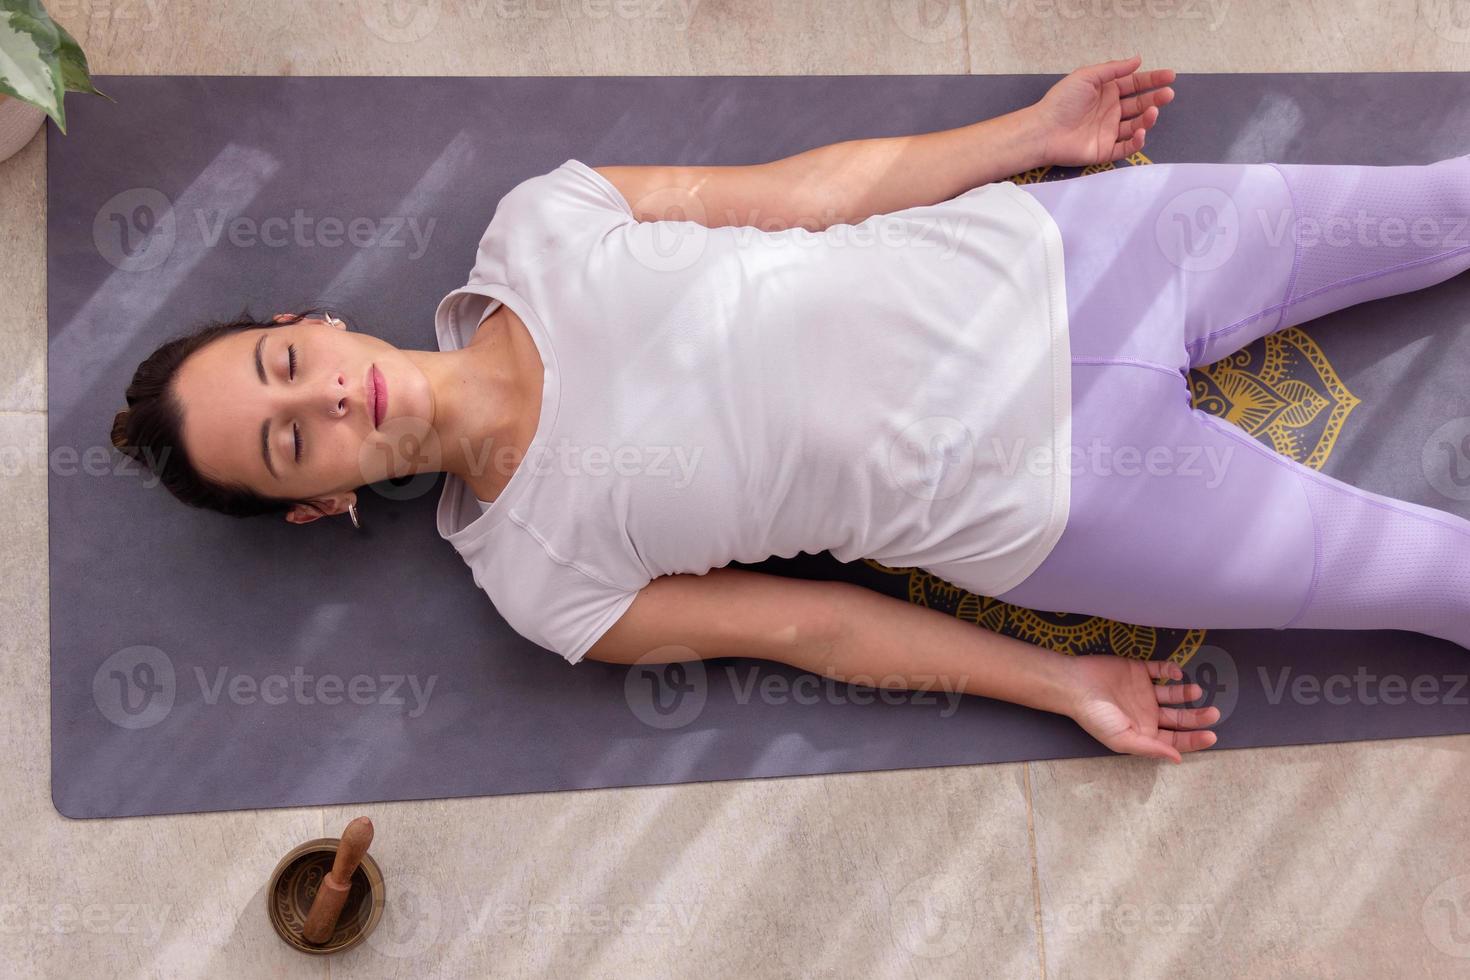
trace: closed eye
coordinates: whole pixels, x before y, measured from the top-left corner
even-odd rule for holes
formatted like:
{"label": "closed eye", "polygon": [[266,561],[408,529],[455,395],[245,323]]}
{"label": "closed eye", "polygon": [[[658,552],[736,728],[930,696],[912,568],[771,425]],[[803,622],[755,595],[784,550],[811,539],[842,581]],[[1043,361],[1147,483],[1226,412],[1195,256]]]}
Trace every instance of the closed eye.
{"label": "closed eye", "polygon": [[302,445],[299,430],[299,425],[294,422],[292,426],[293,432],[294,457],[296,462],[300,463],[302,452]]}
{"label": "closed eye", "polygon": [[295,375],[297,359],[294,343],[288,346],[288,354],[289,368],[288,375],[293,381]]}

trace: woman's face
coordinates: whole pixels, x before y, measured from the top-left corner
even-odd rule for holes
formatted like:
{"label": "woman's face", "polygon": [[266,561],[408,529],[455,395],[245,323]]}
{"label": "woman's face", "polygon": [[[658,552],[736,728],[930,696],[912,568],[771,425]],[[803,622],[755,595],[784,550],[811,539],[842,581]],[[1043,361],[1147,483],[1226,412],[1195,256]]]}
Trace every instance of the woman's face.
{"label": "woman's face", "polygon": [[[332,514],[345,510],[357,487],[405,473],[388,435],[406,427],[420,432],[431,422],[432,402],[428,378],[400,350],[378,337],[347,331],[345,322],[313,318],[290,324],[239,331],[213,341],[191,354],[179,368],[174,385],[183,410],[183,444],[195,466],[209,479],[243,485],[265,496],[319,500]],[[384,416],[375,422],[372,390],[376,383],[385,397]],[[307,520],[312,512],[299,508],[295,520]]]}

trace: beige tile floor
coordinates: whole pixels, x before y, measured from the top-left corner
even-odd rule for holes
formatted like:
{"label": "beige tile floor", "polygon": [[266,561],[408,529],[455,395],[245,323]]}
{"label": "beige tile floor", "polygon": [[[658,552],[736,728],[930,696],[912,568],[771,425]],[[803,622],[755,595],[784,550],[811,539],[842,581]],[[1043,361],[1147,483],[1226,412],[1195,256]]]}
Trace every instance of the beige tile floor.
{"label": "beige tile floor", "polygon": [[[727,976],[731,977],[1470,976],[1470,921],[1448,912],[1457,899],[1470,911],[1470,737],[1210,753],[1173,768],[1122,758],[715,783],[433,802],[84,822],[64,820],[50,805],[45,473],[0,474],[0,732],[0,823],[10,834],[0,879],[0,973],[9,976]],[[1181,71],[1470,70],[1470,0],[1315,0],[1291,4],[1215,0],[891,0],[401,0],[394,18],[388,1],[48,0],[103,73],[304,74],[751,74],[1059,71],[1136,51]],[[336,831],[360,809],[375,815],[394,897],[372,943],[325,963],[289,952],[267,928],[261,886],[278,856],[302,839]],[[44,143],[39,137],[0,170],[0,445],[28,447],[45,442]]]}

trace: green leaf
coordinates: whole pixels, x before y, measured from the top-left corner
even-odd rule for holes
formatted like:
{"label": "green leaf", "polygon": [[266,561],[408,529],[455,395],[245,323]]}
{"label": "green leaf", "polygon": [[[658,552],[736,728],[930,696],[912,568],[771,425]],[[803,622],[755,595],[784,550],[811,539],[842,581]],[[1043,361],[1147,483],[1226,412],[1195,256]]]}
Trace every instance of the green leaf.
{"label": "green leaf", "polygon": [[60,23],[54,23],[59,41],[58,52],[64,88],[67,91],[77,91],[101,96],[115,103],[113,99],[96,88],[91,81],[86,56],[72,35]]}
{"label": "green leaf", "polygon": [[68,90],[98,95],[116,102],[93,85],[85,54],[73,36],[63,27],[53,21],[39,0],[0,0],[0,92],[42,108],[56,123],[61,132],[65,133],[64,95]]}
{"label": "green leaf", "polygon": [[[63,82],[60,61],[58,54],[59,38],[54,25],[43,14],[41,19],[18,9],[0,9],[0,92],[42,108],[64,133]],[[5,7],[14,7],[13,2],[7,2]]]}

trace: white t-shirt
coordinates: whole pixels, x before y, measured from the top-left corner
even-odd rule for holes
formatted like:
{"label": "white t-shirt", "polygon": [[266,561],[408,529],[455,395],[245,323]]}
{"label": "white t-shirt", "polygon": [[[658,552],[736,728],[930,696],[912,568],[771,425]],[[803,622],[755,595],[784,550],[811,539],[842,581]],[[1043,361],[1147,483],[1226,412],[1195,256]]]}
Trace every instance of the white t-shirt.
{"label": "white t-shirt", "polygon": [[1070,362],[1060,232],[1035,198],[1008,182],[983,185],[951,199],[812,232],[672,221],[638,222],[617,188],[583,162],[573,159],[514,186],[496,205],[466,284],[442,298],[434,318],[440,350],[463,348],[484,317],[504,302],[525,322],[544,363],[540,421],[525,458],[494,502],[481,502],[460,478],[448,475],[437,511],[438,532],[456,548],[509,626],[575,664],[654,577],[829,550],[841,562],[870,557],[891,566],[919,566],[978,594],[996,595],[1022,582],[1050,552],[1067,522],[1070,489],[1065,466],[1036,464],[1064,457],[1070,442]]}

